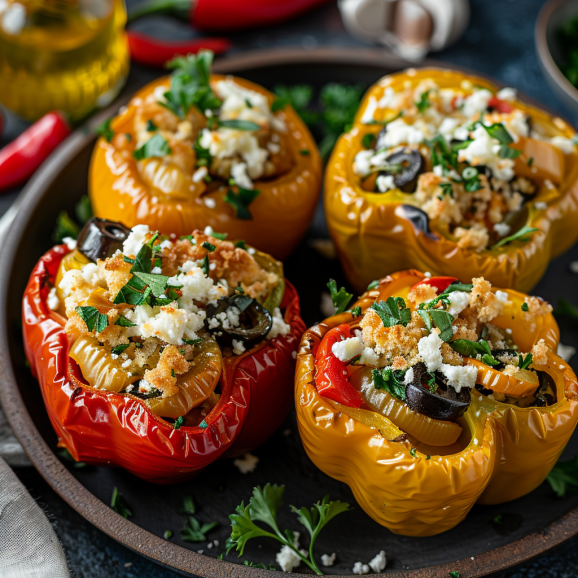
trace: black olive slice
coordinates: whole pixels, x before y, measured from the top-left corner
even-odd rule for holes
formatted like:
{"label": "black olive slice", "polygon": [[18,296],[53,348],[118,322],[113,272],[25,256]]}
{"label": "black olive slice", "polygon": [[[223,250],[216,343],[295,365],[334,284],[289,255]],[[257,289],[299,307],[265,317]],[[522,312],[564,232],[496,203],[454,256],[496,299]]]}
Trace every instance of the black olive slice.
{"label": "black olive slice", "polygon": [[471,397],[469,388],[462,388],[459,393],[447,383],[445,376],[438,372],[434,372],[436,390],[431,392],[428,383],[431,378],[424,363],[420,362],[413,366],[413,380],[406,386],[406,404],[414,411],[436,420],[453,420],[462,416],[470,405]]}
{"label": "black olive slice", "polygon": [[405,192],[414,192],[415,190],[418,176],[424,171],[424,162],[422,156],[417,150],[409,149],[402,149],[391,154],[385,159],[388,164],[397,167],[395,171],[390,172],[386,171],[382,171],[378,174],[392,174],[394,178],[394,182],[395,186]]}
{"label": "black olive slice", "polygon": [[130,234],[130,229],[118,222],[92,217],[85,225],[78,235],[77,246],[78,251],[91,260],[95,262],[99,259],[103,260],[110,257],[118,250],[122,251],[123,243]]}
{"label": "black olive slice", "polygon": [[438,237],[430,230],[429,217],[423,210],[408,204],[403,204],[396,209],[396,215],[404,218],[411,222],[414,229],[425,234],[432,239],[437,239]]}
{"label": "black olive slice", "polygon": [[554,379],[546,372],[542,371],[538,371],[539,386],[534,394],[536,400],[530,405],[534,407],[545,407],[553,405],[557,402],[556,385]]}
{"label": "black olive slice", "polygon": [[[266,337],[272,326],[272,316],[265,308],[254,299],[246,295],[236,294],[220,299],[216,305],[209,305],[206,310],[205,326],[213,335],[220,345],[231,346],[233,340],[241,341],[246,345],[251,345]],[[236,307],[240,312],[238,326],[233,326],[221,318],[220,314],[227,312],[231,307]]]}

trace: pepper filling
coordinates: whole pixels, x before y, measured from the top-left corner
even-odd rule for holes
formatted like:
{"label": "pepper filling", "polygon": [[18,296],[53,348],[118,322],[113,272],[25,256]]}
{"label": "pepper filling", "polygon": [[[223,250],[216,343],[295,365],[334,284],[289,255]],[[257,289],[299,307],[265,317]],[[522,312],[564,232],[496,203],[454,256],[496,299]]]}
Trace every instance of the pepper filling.
{"label": "pepper filling", "polygon": [[[439,277],[423,280],[411,288],[406,301],[400,297],[390,297],[385,301],[377,301],[360,316],[353,327],[342,325],[328,332],[341,332],[321,366],[318,359],[316,383],[320,394],[350,407],[367,407],[387,417],[402,430],[423,442],[433,445],[448,445],[455,442],[462,429],[455,422],[467,411],[474,388],[492,400],[522,407],[551,405],[556,402],[556,387],[551,377],[544,371],[548,350],[544,340],[538,340],[529,352],[522,352],[512,337],[512,330],[492,323],[498,316],[518,318],[532,325],[539,317],[550,313],[553,307],[537,297],[529,297],[521,304],[515,304],[507,292],[496,290],[483,278],[475,278],[472,284],[460,284],[456,279]],[[341,367],[330,368],[328,361],[332,357],[342,363]]]}
{"label": "pepper filling", "polygon": [[551,129],[532,123],[531,118],[516,105],[516,90],[507,87],[495,94],[484,88],[475,88],[466,80],[459,89],[441,88],[431,79],[425,79],[416,86],[396,91],[389,85],[379,100],[371,96],[361,122],[367,125],[384,125],[379,133],[371,132],[364,135],[362,142],[366,149],[356,153],[353,168],[365,190],[383,194],[396,190],[412,194],[411,204],[418,206],[427,214],[434,227],[462,248],[477,251],[502,246],[514,240],[528,240],[535,229],[526,225],[528,203],[538,210],[547,209],[547,202],[558,195],[557,187],[564,177],[565,156],[575,151],[572,139],[550,134]]}
{"label": "pepper filling", "polygon": [[[241,355],[263,341],[286,335],[290,330],[280,311],[284,288],[282,265],[267,255],[245,246],[244,242],[231,243],[209,228],[176,240],[150,231],[146,225],[137,225],[131,231],[99,219],[92,219],[80,234],[77,247],[63,259],[53,288],[49,291],[48,306],[68,318],[65,327],[72,359],[76,362],[85,382],[94,387],[136,396],[147,400],[153,412],[166,417],[178,418],[198,406],[214,407],[219,397],[215,391],[220,378],[223,358]],[[101,245],[97,247],[99,230]]]}

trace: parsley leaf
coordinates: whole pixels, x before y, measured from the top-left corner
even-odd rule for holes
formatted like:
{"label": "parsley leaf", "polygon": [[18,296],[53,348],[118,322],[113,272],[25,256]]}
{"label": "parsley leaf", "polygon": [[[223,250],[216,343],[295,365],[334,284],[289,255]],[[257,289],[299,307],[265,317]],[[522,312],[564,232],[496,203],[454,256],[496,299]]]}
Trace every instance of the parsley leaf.
{"label": "parsley leaf", "polygon": [[429,89],[420,94],[420,98],[418,102],[414,102],[418,110],[418,112],[423,114],[431,105],[429,98],[430,89]]}
{"label": "parsley leaf", "polygon": [[181,509],[178,510],[180,514],[192,515],[196,514],[196,506],[192,496],[186,495],[183,499],[183,505]]}
{"label": "parsley leaf", "polygon": [[529,311],[529,306],[527,302],[523,302],[525,303],[522,303],[521,308],[522,311],[527,312]]}
{"label": "parsley leaf", "polygon": [[453,335],[452,322],[453,324],[453,316],[449,312],[439,309],[435,309],[431,310],[427,310],[432,320],[435,325],[440,331],[439,337],[443,342],[448,342],[452,339]]}
{"label": "parsley leaf", "polygon": [[229,120],[221,120],[217,121],[219,127],[238,130],[251,131],[256,131],[261,129],[260,125],[250,121],[238,119],[231,119]]}
{"label": "parsley leaf", "polygon": [[215,251],[216,247],[212,244],[208,242],[204,242],[201,246],[210,252],[211,252]]}
{"label": "parsley leaf", "polygon": [[146,125],[146,131],[149,132],[154,132],[158,130],[158,128],[156,124],[150,119],[148,119]]}
{"label": "parsley leaf", "polygon": [[464,339],[457,339],[449,343],[450,347],[462,355],[469,357],[475,358],[478,354],[482,355],[482,362],[488,365],[495,366],[499,364],[500,362],[494,358],[491,350],[487,342],[483,338],[476,342]]}
{"label": "parsley leaf", "polygon": [[213,54],[210,50],[201,50],[196,55],[190,54],[185,57],[178,57],[166,64],[167,68],[173,69],[170,89],[163,94],[167,102],[158,102],[180,118],[184,120],[191,107],[196,106],[203,114],[207,109],[213,110],[221,106],[221,101],[214,93],[209,84]]}
{"label": "parsley leaf", "polygon": [[[314,544],[321,530],[336,516],[350,509],[349,504],[339,501],[330,501],[329,497],[325,496],[322,501],[314,504],[312,508],[303,507],[299,509],[291,505],[291,510],[296,514],[299,521],[307,530],[310,535],[309,560],[295,547],[293,531],[287,530],[283,533],[279,528],[277,521],[277,514],[283,500],[284,486],[266,484],[262,489],[260,486],[254,487],[251,499],[246,507],[243,501],[230,516],[232,531],[228,544],[227,552],[234,548],[242,556],[247,541],[256,537],[268,537],[276,540],[287,546],[312,570],[317,574],[323,574],[316,563],[313,553]],[[269,527],[272,531],[267,530],[254,522],[261,522]]]}
{"label": "parsley leaf", "polygon": [[157,133],[153,136],[139,148],[133,152],[133,157],[137,160],[141,160],[153,157],[162,157],[171,153],[172,151],[167,142],[162,136],[163,135]]}
{"label": "parsley leaf", "polygon": [[201,524],[194,516],[189,516],[183,530],[181,530],[180,535],[181,540],[188,542],[203,542],[207,540],[206,535],[209,532],[217,526],[218,526],[218,522],[205,523]]}
{"label": "parsley leaf", "polygon": [[201,266],[202,272],[203,270],[204,275],[208,276],[210,271],[210,266],[209,259],[208,255],[206,255],[203,260]]}
{"label": "parsley leaf", "polygon": [[405,301],[400,297],[389,297],[386,302],[382,301],[373,303],[370,308],[376,312],[382,321],[385,327],[391,327],[395,325],[400,325],[407,326],[411,319],[411,313],[410,309],[406,307]]}
{"label": "parsley leaf", "polygon": [[515,149],[507,145],[501,145],[498,154],[499,158],[506,159],[515,159],[522,154],[523,151]]}
{"label": "parsley leaf", "polygon": [[235,242],[235,247],[243,250],[247,250],[247,246],[244,240],[240,240]]}
{"label": "parsley leaf", "polygon": [[133,323],[125,317],[121,315],[120,314],[118,318],[115,322],[115,326],[116,325],[123,327],[132,327],[136,325]]}
{"label": "parsley leaf", "polygon": [[111,499],[111,508],[125,518],[127,518],[133,514],[128,508],[126,503],[121,495],[118,491],[117,487],[114,487]]}
{"label": "parsley leaf", "polygon": [[94,129],[95,133],[102,137],[109,143],[111,142],[115,135],[114,131],[111,127],[112,118],[109,118],[99,125]]}
{"label": "parsley leaf", "polygon": [[111,350],[112,353],[118,355],[125,351],[130,345],[130,343],[126,344],[122,344],[118,345]]}
{"label": "parsley leaf", "polygon": [[251,190],[238,187],[239,191],[237,194],[229,188],[223,200],[234,208],[236,212],[236,217],[241,220],[252,220],[253,217],[248,207],[260,194],[260,191],[255,189]]}
{"label": "parsley leaf", "polygon": [[[132,305],[138,305],[144,302],[150,293],[150,289],[143,291],[147,285],[137,277],[133,276],[119,291],[114,300],[114,304],[119,304],[126,303]],[[122,321],[119,325],[122,325]]]}
{"label": "parsley leaf", "polygon": [[368,285],[367,290],[371,290],[379,286],[380,280],[378,279],[373,281]]}
{"label": "parsley leaf", "polygon": [[69,237],[76,239],[80,231],[80,227],[72,220],[66,211],[61,211],[57,217],[55,229],[52,236],[53,240],[57,243],[61,243],[65,237]]}
{"label": "parsley leaf", "polygon": [[336,281],[331,278],[327,284],[328,289],[329,289],[333,305],[336,309],[335,314],[343,313],[346,309],[348,305],[353,297],[353,295],[349,293],[342,286],[338,291],[337,288]]}
{"label": "parsley leaf", "polygon": [[578,456],[576,456],[572,459],[567,461],[559,461],[547,476],[547,480],[558,497],[564,497],[568,490],[578,490]]}
{"label": "parsley leaf", "polygon": [[392,397],[404,401],[406,397],[406,387],[402,380],[406,372],[402,370],[393,371],[391,368],[384,368],[383,370],[379,369],[373,369],[372,374],[375,390],[385,389]]}
{"label": "parsley leaf", "polygon": [[511,242],[516,241],[526,242],[529,240],[527,236],[539,230],[539,229],[526,225],[512,235],[504,238],[489,248],[491,249],[498,248]]}
{"label": "parsley leaf", "polygon": [[362,138],[362,142],[361,140],[362,146],[366,149],[371,149],[374,147],[376,140],[376,135],[375,135],[371,133],[366,133]]}
{"label": "parsley leaf", "polygon": [[360,317],[362,313],[361,307],[359,306],[357,306],[350,310],[352,317],[357,318],[355,317]]}
{"label": "parsley leaf", "polygon": [[533,358],[532,353],[528,353],[526,357],[525,358],[521,355],[519,353],[518,358],[518,368],[521,369],[527,369],[531,364],[533,360]]}
{"label": "parsley leaf", "polygon": [[492,138],[494,138],[499,141],[500,144],[504,145],[508,145],[513,143],[514,141],[505,126],[501,123],[495,123],[490,126],[486,126],[485,124],[481,123],[481,124]]}
{"label": "parsley leaf", "polygon": [[92,332],[96,327],[96,332],[99,333],[103,331],[108,325],[108,319],[107,315],[100,313],[96,307],[92,306],[80,306],[75,309],[76,313],[80,316],[86,325],[89,332]]}
{"label": "parsley leaf", "polygon": [[161,297],[164,293],[167,287],[167,283],[169,279],[168,276],[139,272],[138,271],[133,274],[137,277],[149,287],[152,293],[156,297]]}

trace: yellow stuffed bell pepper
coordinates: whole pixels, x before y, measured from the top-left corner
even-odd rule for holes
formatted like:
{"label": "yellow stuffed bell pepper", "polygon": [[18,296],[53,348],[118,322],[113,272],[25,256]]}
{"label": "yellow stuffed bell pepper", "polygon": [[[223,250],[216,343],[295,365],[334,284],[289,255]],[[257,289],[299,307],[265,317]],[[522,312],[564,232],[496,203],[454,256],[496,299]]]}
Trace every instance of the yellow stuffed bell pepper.
{"label": "yellow stuffed bell pepper", "polygon": [[295,392],[298,425],[302,441],[310,458],[325,473],[348,484],[360,505],[373,519],[396,533],[414,536],[436,535],[457,525],[475,503],[503,503],[528,493],[543,481],[559,457],[578,421],[578,384],[571,368],[555,354],[560,335],[548,303],[512,290],[496,290],[484,278],[475,278],[471,284],[463,284],[453,277],[428,277],[414,269],[388,275],[365,292],[350,310],[338,314],[309,329],[303,336],[297,360]]}
{"label": "yellow stuffed bell pepper", "polygon": [[327,223],[349,282],[359,293],[373,280],[409,266],[443,275],[457,275],[465,281],[481,274],[497,286],[529,291],[542,276],[550,259],[568,249],[578,239],[578,229],[573,225],[578,217],[578,150],[573,143],[574,128],[536,107],[517,101],[515,89],[498,89],[487,80],[451,70],[427,68],[386,76],[371,88],[362,101],[352,129],[339,139],[326,170],[324,200]]}
{"label": "yellow stuffed bell pepper", "polygon": [[196,57],[175,60],[173,76],[159,78],[138,91],[124,111],[103,127],[91,160],[89,183],[90,198],[96,216],[123,222],[128,228],[140,223],[165,234],[188,235],[191,230],[211,227],[284,259],[291,253],[309,226],[320,194],[322,164],[315,142],[304,123],[290,106],[277,106],[274,95],[260,86],[240,78],[210,74],[211,53],[202,52]]}

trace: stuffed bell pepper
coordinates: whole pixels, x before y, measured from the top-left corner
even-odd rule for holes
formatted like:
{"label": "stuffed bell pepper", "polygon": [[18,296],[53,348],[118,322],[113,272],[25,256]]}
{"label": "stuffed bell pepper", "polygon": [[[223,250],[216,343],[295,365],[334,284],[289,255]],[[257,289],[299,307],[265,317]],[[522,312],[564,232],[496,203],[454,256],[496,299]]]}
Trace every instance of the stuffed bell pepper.
{"label": "stuffed bell pepper", "polygon": [[574,224],[578,216],[578,150],[573,141],[575,130],[562,120],[517,99],[513,88],[498,89],[486,80],[454,71],[427,68],[386,76],[368,91],[359,109],[352,129],[341,137],[329,162],[325,182],[325,208],[329,229],[349,281],[359,293],[373,280],[409,266],[439,274],[459,276],[465,282],[481,275],[497,286],[529,291],[542,276],[550,259],[568,249],[578,239],[578,229]]}
{"label": "stuffed bell pepper", "polygon": [[24,343],[31,369],[39,381],[48,414],[62,446],[67,448],[75,459],[94,464],[118,465],[149,481],[166,483],[190,477],[223,454],[234,455],[258,446],[279,426],[291,407],[296,349],[304,329],[296,291],[284,278],[281,263],[239,241],[231,242],[209,228],[180,238],[161,235],[140,224],[130,230],[118,223],[93,217],[81,232],[77,242],[56,246],[42,257],[31,274],[23,299]]}
{"label": "stuffed bell pepper", "polygon": [[117,220],[130,227],[142,223],[165,234],[187,235],[192,230],[210,226],[272,254],[275,258],[284,259],[291,253],[309,226],[320,194],[322,165],[316,145],[306,126],[293,109],[260,86],[241,78],[211,74],[212,53],[203,50],[196,56],[175,59],[171,65],[174,69],[172,76],[159,78],[138,91],[121,113],[103,126],[91,160],[89,187],[94,214],[98,217]]}
{"label": "stuffed bell pepper", "polygon": [[556,354],[559,332],[547,302],[512,290],[497,290],[483,277],[474,278],[471,284],[462,284],[454,277],[427,277],[415,270],[406,270],[384,278],[362,295],[352,308],[328,319],[304,333],[298,357],[295,394],[299,432],[308,455],[323,472],[348,484],[360,505],[373,519],[396,533],[415,536],[435,535],[459,524],[475,502],[497,504],[518,498],[541,484],[562,452],[578,421],[578,384],[573,370]]}

